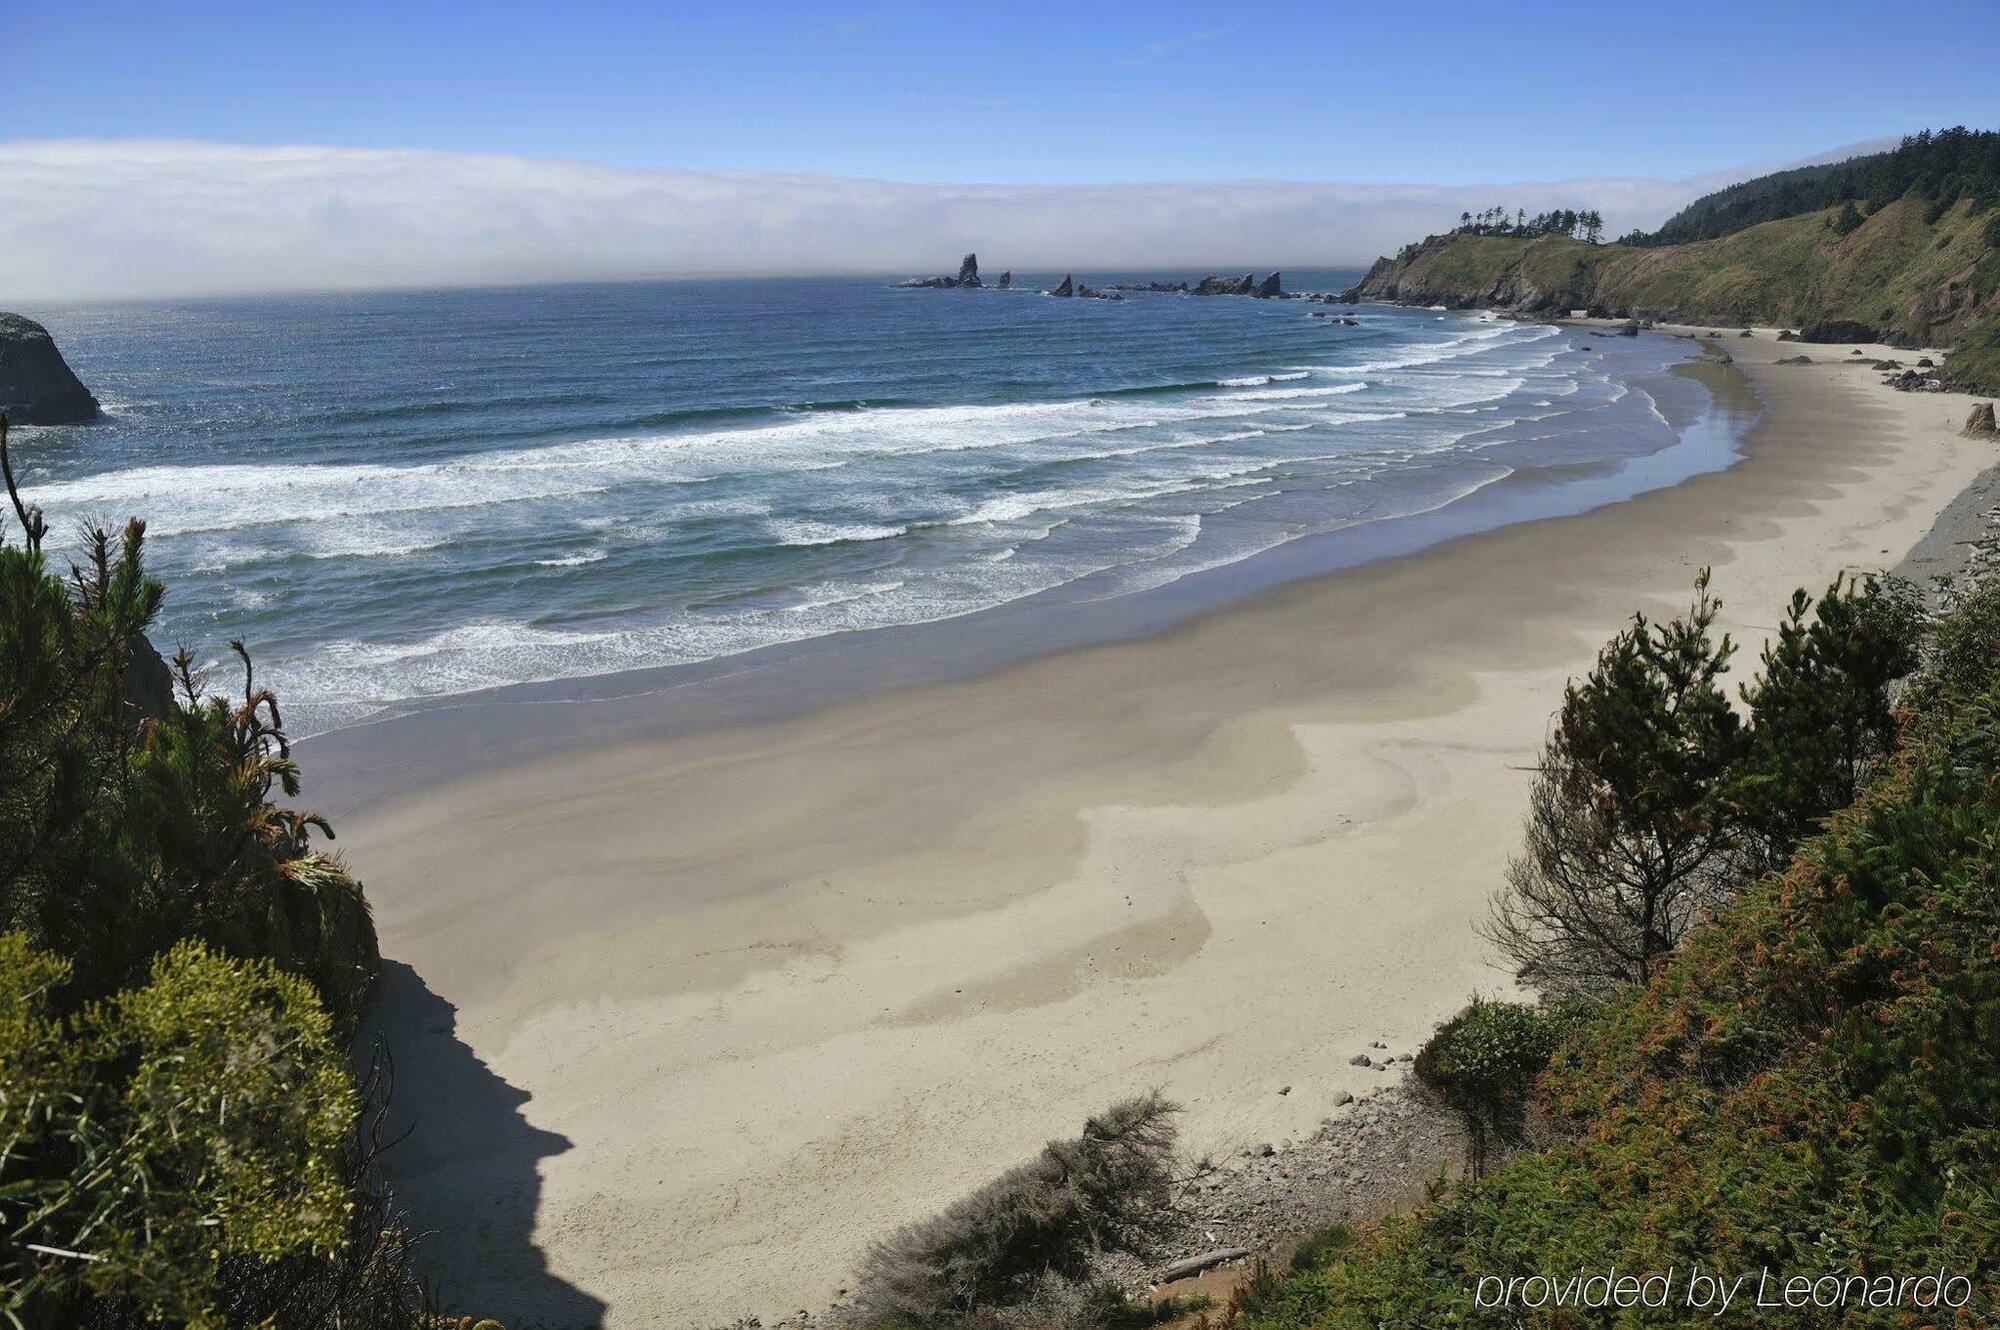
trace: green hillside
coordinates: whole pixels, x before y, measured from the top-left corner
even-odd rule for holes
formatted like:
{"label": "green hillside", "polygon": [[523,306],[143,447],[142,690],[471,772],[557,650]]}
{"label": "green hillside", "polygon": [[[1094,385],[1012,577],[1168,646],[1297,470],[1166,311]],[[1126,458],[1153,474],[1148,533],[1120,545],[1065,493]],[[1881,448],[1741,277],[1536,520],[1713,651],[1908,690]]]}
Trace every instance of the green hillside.
{"label": "green hillside", "polygon": [[[1527,238],[1458,232],[1429,238],[1392,259],[1380,259],[1351,294],[1361,299],[1558,314],[1585,308],[1596,314],[1731,325],[1755,322],[1805,328],[1826,323],[1858,324],[1876,339],[1907,346],[1964,346],[1946,369],[1953,379],[1981,391],[2000,391],[2000,214],[1966,198],[1941,211],[1914,194],[1883,205],[1844,231],[1839,207],[1770,221],[1719,238],[1672,246],[1592,245],[1560,234]],[[1842,331],[1837,340],[1857,340],[1853,331]]]}
{"label": "green hillside", "polygon": [[1715,191],[1684,207],[1653,233],[1633,233],[1624,243],[1652,246],[1686,243],[1729,235],[1764,222],[1820,211],[1851,201],[1873,210],[1910,195],[1924,200],[1931,218],[1965,199],[1982,211],[2000,201],[2000,133],[1956,127],[1907,136],[1892,150],[1772,173]]}

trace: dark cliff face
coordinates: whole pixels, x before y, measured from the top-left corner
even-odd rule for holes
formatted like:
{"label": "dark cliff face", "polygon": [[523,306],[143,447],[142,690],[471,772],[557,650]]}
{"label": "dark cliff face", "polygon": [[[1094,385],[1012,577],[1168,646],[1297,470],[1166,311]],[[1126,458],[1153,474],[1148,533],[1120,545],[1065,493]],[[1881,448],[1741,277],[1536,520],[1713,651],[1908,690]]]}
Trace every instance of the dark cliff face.
{"label": "dark cliff face", "polygon": [[17,314],[0,313],[0,411],[14,424],[37,425],[71,424],[91,420],[98,414],[98,402],[70,370],[44,326]]}

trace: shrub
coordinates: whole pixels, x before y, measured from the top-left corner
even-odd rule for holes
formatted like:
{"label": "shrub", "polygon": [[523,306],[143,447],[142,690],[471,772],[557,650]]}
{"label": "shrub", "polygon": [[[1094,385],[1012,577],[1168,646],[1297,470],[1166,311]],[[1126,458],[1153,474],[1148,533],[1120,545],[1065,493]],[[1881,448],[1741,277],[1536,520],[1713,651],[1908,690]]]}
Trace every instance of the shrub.
{"label": "shrub", "polygon": [[1419,1084],[1439,1102],[1461,1114],[1468,1128],[1471,1172],[1475,1177],[1484,1173],[1488,1135],[1510,1145],[1520,1140],[1525,1108],[1538,1075],[1546,1067],[1559,1039],[1559,1025],[1533,1006],[1477,999],[1443,1026],[1420,1048],[1412,1067]]}
{"label": "shrub", "polygon": [[1029,1293],[1035,1281],[1049,1276],[1075,1281],[1085,1275],[1092,1257],[1102,1251],[1142,1251],[1167,1221],[1177,1107],[1156,1093],[1121,1101],[1088,1122],[1079,1138],[1048,1143],[1037,1157],[1018,1166],[933,1217],[905,1227],[874,1245],[863,1264],[857,1296],[872,1325],[931,1327],[949,1325],[978,1309],[1009,1305]]}
{"label": "shrub", "polygon": [[51,1002],[69,967],[14,933],[0,936],[0,1004],[11,1013],[0,1025],[0,1138],[11,1143],[0,1170],[12,1239],[0,1288],[14,1311],[55,1305],[80,1289],[199,1326],[217,1324],[218,1271],[227,1257],[328,1256],[343,1243],[350,1204],[339,1163],[355,1117],[355,1091],[341,1050],[309,985],[262,962],[230,960],[192,943],[180,944],[155,963],[150,982],[64,1019]]}

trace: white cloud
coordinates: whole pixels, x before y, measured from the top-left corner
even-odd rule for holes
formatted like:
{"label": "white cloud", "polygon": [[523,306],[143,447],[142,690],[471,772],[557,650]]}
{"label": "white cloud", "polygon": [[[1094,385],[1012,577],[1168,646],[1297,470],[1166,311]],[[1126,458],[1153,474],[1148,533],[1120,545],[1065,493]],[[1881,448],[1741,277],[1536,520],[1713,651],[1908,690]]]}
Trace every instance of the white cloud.
{"label": "white cloud", "polygon": [[0,305],[64,298],[473,284],[708,274],[950,271],[963,251],[977,250],[988,269],[1249,268],[1356,265],[1488,205],[1601,208],[1612,232],[1656,223],[1682,202],[1736,175],[1675,182],[1640,178],[1465,186],[1319,184],[1249,181],[1098,185],[930,185],[804,176],[623,170],[574,162],[416,150],[268,147],[161,141],[25,141],[0,144]]}

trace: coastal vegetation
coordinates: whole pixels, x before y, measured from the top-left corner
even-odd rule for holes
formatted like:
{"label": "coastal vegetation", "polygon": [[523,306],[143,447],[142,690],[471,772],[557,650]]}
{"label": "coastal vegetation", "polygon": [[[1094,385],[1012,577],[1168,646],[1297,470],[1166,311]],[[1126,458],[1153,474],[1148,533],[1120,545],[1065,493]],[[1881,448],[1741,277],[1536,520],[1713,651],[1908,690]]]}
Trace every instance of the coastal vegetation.
{"label": "coastal vegetation", "polygon": [[[1827,741],[1799,746],[1798,718],[1773,700],[1842,661],[1876,627],[1851,628],[1876,615],[1899,633],[1903,610],[1891,593],[1836,586],[1831,609],[1808,624],[1798,601],[1749,696],[1764,702],[1770,741],[1746,747],[1768,770],[1776,747],[1787,778],[1766,783],[1762,798],[1794,790],[1808,833],[1781,869],[1733,884],[1739,892],[1712,920],[1694,927],[1648,980],[1603,993],[1556,1039],[1531,1095],[1551,1138],[1486,1175],[1439,1187],[1425,1205],[1248,1288],[1235,1309],[1236,1324],[1259,1329],[1486,1324],[1474,1294],[1481,1276],[1706,1270],[1842,1277],[1848,1298],[1838,1311],[1807,1311],[1796,1323],[1907,1324],[1915,1307],[1881,1300],[1901,1275],[1989,1273],[2000,1256],[2000,1058],[2000,889],[1992,829],[2000,823],[2000,583],[1986,580],[1951,604],[1884,733],[1863,679],[1839,712],[1856,719]],[[1420,1072],[1503,1102],[1535,1051],[1536,1016],[1515,1016],[1472,1057],[1461,1051],[1473,1026],[1500,1026],[1500,1004],[1482,1004],[1444,1029],[1420,1058]],[[1815,820],[1804,813],[1840,791],[1851,770],[1859,792],[1851,805]],[[1629,1308],[1619,1324],[1676,1324],[1687,1310]],[[1990,1286],[1975,1278],[1966,1289],[1974,1322],[1995,1315]],[[1595,1324],[1597,1312],[1575,1308],[1537,1312],[1541,1325]]]}
{"label": "coastal vegetation", "polygon": [[19,494],[0,416],[0,458],[13,520],[0,517],[0,1227],[0,1316],[16,1327],[143,1325],[429,1327],[428,1299],[407,1266],[411,1240],[373,1176],[389,1067],[381,1050],[358,1078],[347,1055],[356,1017],[379,963],[362,889],[328,848],[326,822],[286,803],[301,787],[276,698],[256,685],[247,650],[231,644],[243,674],[240,700],[215,694],[186,650],[168,668],[146,638],[166,591],[144,568],[144,523],[84,530],[75,561],[59,566],[42,515]]}
{"label": "coastal vegetation", "polygon": [[1781,172],[1699,201],[1656,233],[1596,246],[1562,233],[1523,234],[1474,225],[1432,236],[1376,263],[1349,295],[1359,298],[1560,315],[1575,311],[1733,326],[1755,322],[1800,328],[1808,340],[1882,340],[1905,346],[1955,345],[1944,371],[1947,382],[1981,391],[2000,391],[2000,200],[1999,134],[1954,130],[1910,139],[1903,148],[1814,176],[1810,189]]}
{"label": "coastal vegetation", "polygon": [[1984,213],[2000,201],[2000,132],[1976,132],[1960,126],[1938,131],[1925,130],[1905,137],[1894,150],[1767,174],[1711,193],[1684,207],[1652,233],[1634,231],[1619,243],[1649,246],[1675,245],[1732,234],[1766,221],[1825,210],[1859,204],[1872,211],[1910,194],[1926,201],[1934,219],[1963,199],[1972,201],[1975,213]]}
{"label": "coastal vegetation", "polygon": [[[904,1227],[872,1247],[862,1271],[859,1298],[869,1325],[926,1327],[958,1324],[973,1313],[1020,1305],[1038,1296],[1085,1284],[1094,1258],[1105,1252],[1145,1252],[1169,1216],[1178,1107],[1155,1093],[1118,1102],[1088,1122],[1079,1138],[1049,1142],[1038,1155],[928,1219]],[[1129,1320],[1122,1300],[1085,1289],[1089,1323],[1108,1324]]]}

